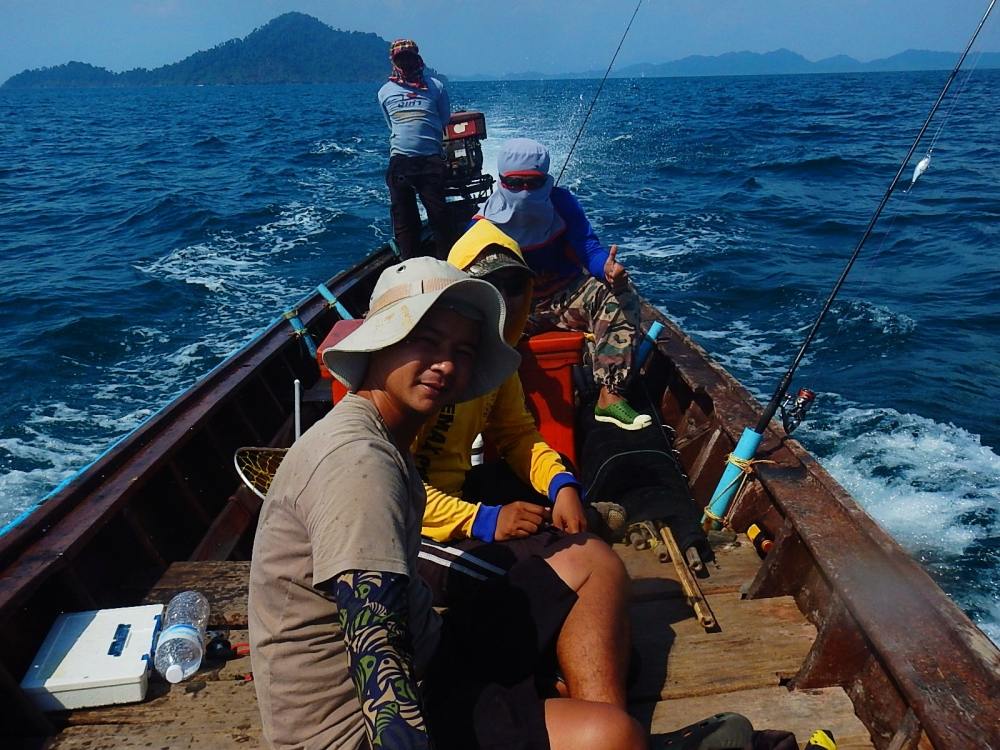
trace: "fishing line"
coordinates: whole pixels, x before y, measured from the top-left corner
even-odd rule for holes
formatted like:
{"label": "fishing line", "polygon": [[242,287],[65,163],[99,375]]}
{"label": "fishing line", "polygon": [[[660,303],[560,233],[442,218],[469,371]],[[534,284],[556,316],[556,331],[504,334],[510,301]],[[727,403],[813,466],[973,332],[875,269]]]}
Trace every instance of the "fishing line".
{"label": "fishing line", "polygon": [[571,157],[577,145],[611,70],[641,5],[643,0],[639,0],[615,51],[612,57],[607,69],[591,102],[588,110],[559,172],[554,184],[559,184]]}
{"label": "fishing line", "polygon": [[[983,55],[983,50],[981,49],[975,53],[973,63],[962,79],[958,88],[953,95],[947,110],[935,132],[930,145],[926,152],[926,156],[930,157],[939,138],[955,110],[957,105],[978,67]],[[868,258],[871,267],[875,267],[882,255],[884,249],[892,234],[895,223],[901,214],[901,210],[909,198],[911,190],[915,183],[911,181],[911,185],[902,192],[901,204],[893,214],[878,246],[874,253]],[[838,342],[842,341],[845,333],[842,328],[838,328],[834,334],[827,340],[826,345],[831,347]],[[868,279],[863,276],[861,282],[855,291],[854,299],[858,300],[868,283]]]}
{"label": "fishing line", "polygon": [[814,338],[866,242],[872,233],[876,224],[898,183],[911,158],[959,72],[963,63],[996,4],[997,0],[991,0],[987,9],[959,59],[949,76],[913,142],[881,199],[863,234],[791,364],[775,391],[756,426],[755,431],[759,436],[764,433],[783,400],[796,370]]}
{"label": "fishing line", "polygon": [[979,50],[976,55],[972,66],[968,71],[952,100],[950,105],[932,140],[928,150],[928,154],[933,150],[945,126],[949,121],[954,110],[978,66],[983,54],[983,50]]}

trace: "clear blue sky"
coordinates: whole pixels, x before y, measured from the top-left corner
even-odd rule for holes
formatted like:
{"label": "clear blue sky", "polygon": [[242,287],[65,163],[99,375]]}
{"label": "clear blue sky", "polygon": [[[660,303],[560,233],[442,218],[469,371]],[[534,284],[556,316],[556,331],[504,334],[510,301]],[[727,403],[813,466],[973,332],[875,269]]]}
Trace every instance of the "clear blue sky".
{"label": "clear blue sky", "polygon": [[[24,69],[78,60],[118,71],[136,67],[157,67],[234,37],[241,37],[280,14],[294,9],[314,16],[336,28],[374,32],[387,39],[406,35],[417,39],[428,63],[446,74],[538,71],[550,73],[605,68],[636,2],[629,0],[0,0],[0,82]],[[741,50],[764,52],[785,47],[814,60],[843,53],[864,61],[891,55],[909,48],[951,51],[961,50],[988,5],[987,0],[645,0],[617,64],[663,62],[694,54],[712,55]],[[984,31],[977,49],[1000,51],[999,10]]]}

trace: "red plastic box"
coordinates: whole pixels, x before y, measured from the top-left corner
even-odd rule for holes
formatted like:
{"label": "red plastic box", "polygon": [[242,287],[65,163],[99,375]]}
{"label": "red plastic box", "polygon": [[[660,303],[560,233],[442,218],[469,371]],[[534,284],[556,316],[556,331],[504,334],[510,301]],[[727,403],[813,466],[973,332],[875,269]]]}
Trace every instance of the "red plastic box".
{"label": "red plastic box", "polygon": [[520,344],[518,348],[523,358],[519,373],[526,394],[526,404],[536,419],[540,432],[550,446],[576,464],[575,428],[575,404],[572,366],[582,362],[584,334],[580,332],[567,332],[558,331],[533,336]]}
{"label": "red plastic box", "polygon": [[322,352],[333,345],[360,326],[363,321],[359,319],[352,320],[341,320],[336,322],[327,335],[317,348],[317,360],[322,378],[331,380],[331,392],[333,404],[337,403],[347,392],[346,387],[338,380],[334,378],[323,361]]}

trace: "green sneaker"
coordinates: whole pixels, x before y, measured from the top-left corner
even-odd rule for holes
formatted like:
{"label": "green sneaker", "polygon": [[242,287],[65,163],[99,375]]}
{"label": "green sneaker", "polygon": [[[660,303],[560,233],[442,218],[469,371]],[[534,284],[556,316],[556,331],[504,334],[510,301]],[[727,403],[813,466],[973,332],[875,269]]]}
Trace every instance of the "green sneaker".
{"label": "green sneaker", "polygon": [[605,407],[594,406],[595,419],[600,422],[606,422],[626,430],[637,430],[645,428],[652,424],[652,419],[649,415],[636,412],[624,399]]}

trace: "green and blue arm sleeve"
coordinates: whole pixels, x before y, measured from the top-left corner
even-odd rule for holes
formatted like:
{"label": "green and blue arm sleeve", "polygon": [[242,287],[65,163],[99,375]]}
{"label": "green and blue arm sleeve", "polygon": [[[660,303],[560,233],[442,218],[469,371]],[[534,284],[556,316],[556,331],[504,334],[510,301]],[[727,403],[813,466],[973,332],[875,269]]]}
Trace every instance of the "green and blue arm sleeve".
{"label": "green and blue arm sleeve", "polygon": [[420,703],[413,663],[413,649],[407,626],[409,578],[405,575],[374,571],[353,570],[342,573],[329,583],[338,607],[338,616],[345,639],[350,672],[362,710],[369,742],[373,748],[423,749],[431,746]]}

